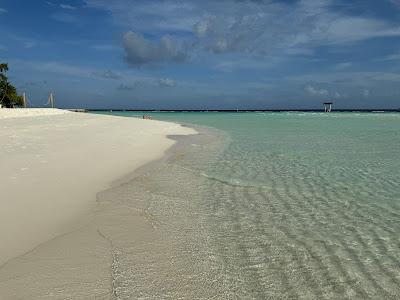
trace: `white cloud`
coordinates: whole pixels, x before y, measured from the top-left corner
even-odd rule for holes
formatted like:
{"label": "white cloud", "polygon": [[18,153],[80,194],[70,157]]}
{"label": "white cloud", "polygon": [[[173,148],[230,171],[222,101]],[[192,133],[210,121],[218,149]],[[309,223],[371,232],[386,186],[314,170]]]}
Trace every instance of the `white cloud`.
{"label": "white cloud", "polygon": [[7,13],[8,11],[6,9],[2,8],[0,8],[0,14]]}
{"label": "white cloud", "polygon": [[94,45],[90,47],[94,49],[96,50],[105,51],[112,51],[120,49],[120,48],[114,45]]}
{"label": "white cloud", "polygon": [[148,32],[161,31],[163,32],[172,30],[187,31],[191,31],[194,24],[200,20],[197,1],[183,1],[163,0],[149,1],[115,0],[111,1],[107,0],[85,0],[87,7],[98,8],[107,10],[111,12],[114,18],[115,22],[121,25],[128,25],[136,31],[140,32],[144,31]]}
{"label": "white cloud", "polygon": [[305,91],[309,93],[310,95],[317,96],[321,96],[325,97],[329,96],[329,92],[325,89],[319,89],[309,85],[308,84],[305,88]]}
{"label": "white cloud", "polygon": [[337,70],[341,70],[350,68],[353,64],[354,63],[348,62],[344,62],[342,63],[337,64],[333,67]]}
{"label": "white cloud", "polygon": [[393,61],[400,60],[400,53],[394,53],[396,54],[389,55],[383,58],[382,59],[382,60],[387,61]]}
{"label": "white cloud", "polygon": [[63,62],[49,61],[34,61],[16,60],[12,60],[10,63],[23,69],[31,70],[35,70],[37,72],[45,72],[57,74],[61,74],[65,76],[68,76],[82,78],[94,78],[93,74],[101,74],[105,72],[102,70],[74,65],[62,63]]}
{"label": "white cloud", "polygon": [[166,78],[162,78],[164,79],[159,79],[158,84],[160,85],[158,86],[165,87],[175,87],[176,85],[176,81],[172,79]]}
{"label": "white cloud", "polygon": [[67,4],[60,4],[59,6],[64,9],[73,10],[77,9],[77,7]]}
{"label": "white cloud", "polygon": [[339,91],[331,91],[331,92],[325,89],[319,88],[309,85],[308,84],[305,88],[305,91],[309,93],[310,95],[324,98],[328,97],[336,99],[346,98],[347,96],[347,94],[338,92]]}
{"label": "white cloud", "polygon": [[256,58],[252,57],[238,58],[237,57],[229,59],[221,59],[218,57],[215,62],[212,62],[213,69],[223,72],[233,72],[239,70],[265,70],[275,66],[282,61],[282,57],[270,57],[267,59],[261,59],[260,57]]}
{"label": "white cloud", "polygon": [[116,88],[119,90],[123,91],[127,91],[135,89],[135,85],[121,84]]}
{"label": "white cloud", "polygon": [[368,98],[370,95],[370,91],[368,89],[364,89],[362,92],[362,95],[366,98]]}
{"label": "white cloud", "polygon": [[97,71],[92,71],[91,69],[83,67],[66,64],[57,62],[26,62],[27,65],[32,68],[53,73],[58,73],[71,76],[84,77],[91,77],[91,74],[95,73]]}
{"label": "white cloud", "polygon": [[395,83],[400,82],[400,73],[388,72],[342,72],[322,73],[318,72],[318,73],[298,75],[285,77],[284,79],[298,84],[304,84],[304,82],[311,82],[322,85],[339,84],[345,86],[361,86],[366,87],[373,83],[375,84],[379,82]]}
{"label": "white cloud", "polygon": [[46,2],[49,6],[63,8],[61,9],[72,10],[76,10],[78,7],[63,3],[59,4],[48,1],[46,1]]}
{"label": "white cloud", "polygon": [[37,42],[35,41],[28,41],[24,42],[24,47],[28,49],[35,47],[37,44]]}
{"label": "white cloud", "polygon": [[323,43],[325,39],[326,44],[337,44],[342,43],[355,42],[372,38],[381,37],[400,36],[400,26],[392,26],[384,21],[360,17],[339,17],[338,19],[329,21],[331,22],[325,32],[326,38],[319,37]]}
{"label": "white cloud", "polygon": [[120,79],[123,77],[118,73],[114,72],[110,70],[105,70],[107,71],[97,71],[92,73],[94,76],[106,79],[113,79],[115,80]]}
{"label": "white cloud", "polygon": [[121,82],[128,85],[133,82],[146,82],[147,84],[155,86],[154,82],[157,80],[155,77],[143,75],[140,71],[127,70],[123,71],[122,70],[116,71],[106,70],[78,65],[67,64],[62,62],[52,61],[37,61],[15,60],[10,60],[9,63],[17,68],[21,70],[28,70],[33,71],[36,73],[49,73],[53,77],[55,73],[64,76],[58,78],[63,78],[69,76],[77,80],[86,79],[91,79],[95,81],[98,77],[110,79],[121,79]]}
{"label": "white cloud", "polygon": [[376,37],[400,36],[400,26],[393,24],[386,20],[375,19],[370,17],[347,15],[332,9],[333,0],[303,0],[290,4],[271,0],[257,1],[241,1],[227,0],[213,1],[209,0],[197,1],[191,0],[180,2],[169,0],[142,1],[122,0],[109,1],[105,0],[86,0],[86,6],[104,9],[110,11],[115,21],[121,25],[134,28],[136,33],[145,32],[157,36],[161,36],[171,32],[181,32],[180,39],[199,48],[217,53],[236,52],[250,53],[267,56],[274,55],[312,55],[314,48],[325,45],[338,45],[352,43]]}
{"label": "white cloud", "polygon": [[333,92],[335,93],[331,93],[331,97],[337,99],[348,98],[348,94],[347,93],[337,92]]}
{"label": "white cloud", "polygon": [[45,42],[37,40],[23,36],[17,35],[12,33],[8,35],[11,39],[19,43],[20,45],[21,46],[27,49],[33,48],[39,44],[45,44]]}

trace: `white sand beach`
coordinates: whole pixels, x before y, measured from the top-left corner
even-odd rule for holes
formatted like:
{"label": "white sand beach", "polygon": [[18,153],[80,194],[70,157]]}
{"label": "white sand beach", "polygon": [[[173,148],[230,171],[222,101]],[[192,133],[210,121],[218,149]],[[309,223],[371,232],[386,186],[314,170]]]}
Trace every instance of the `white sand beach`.
{"label": "white sand beach", "polygon": [[33,108],[25,109],[21,108],[15,109],[1,108],[0,111],[0,120],[5,119],[14,118],[33,117],[37,116],[56,115],[60,115],[64,114],[71,113],[70,111],[66,110],[59,109],[41,108]]}
{"label": "white sand beach", "polygon": [[[19,274],[20,270],[14,269],[15,261],[24,260],[24,255],[38,246],[91,222],[91,215],[96,206],[96,194],[108,188],[115,181],[153,160],[159,159],[175,142],[166,135],[181,135],[194,134],[194,130],[172,123],[158,121],[71,112],[53,109],[20,109],[10,110],[0,109],[0,238],[1,242],[0,253],[0,299],[35,297],[35,294],[24,293],[24,289],[18,289],[18,284],[12,285],[13,271]],[[54,251],[62,258],[61,249],[70,255],[76,250],[82,255],[82,245],[91,244],[87,235],[83,238],[78,235],[73,236],[73,241],[60,241],[68,244],[67,251],[64,244]],[[91,258],[83,256],[86,264],[93,258],[93,264],[99,265],[104,257]],[[24,275],[34,271],[25,265]],[[32,264],[40,267],[40,261],[32,260]],[[105,273],[110,265],[106,264],[97,271],[103,268]],[[100,250],[102,244],[97,244]],[[34,277],[39,274],[30,274]]]}

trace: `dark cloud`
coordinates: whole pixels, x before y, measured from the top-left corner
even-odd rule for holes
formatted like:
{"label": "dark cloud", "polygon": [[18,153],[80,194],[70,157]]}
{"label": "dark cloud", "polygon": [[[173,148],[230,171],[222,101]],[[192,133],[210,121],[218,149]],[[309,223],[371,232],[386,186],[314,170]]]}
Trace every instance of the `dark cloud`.
{"label": "dark cloud", "polygon": [[186,60],[187,56],[180,45],[169,36],[163,36],[159,41],[155,42],[145,38],[144,36],[135,32],[129,31],[123,35],[123,45],[125,52],[126,61],[133,66],[138,66],[151,63],[172,62],[182,62]]}
{"label": "dark cloud", "polygon": [[117,90],[123,91],[127,91],[134,90],[138,88],[142,87],[146,85],[146,83],[141,81],[135,81],[131,83],[124,83],[120,84],[117,88]]}
{"label": "dark cloud", "polygon": [[135,89],[135,86],[134,85],[120,84],[117,88],[117,90],[127,91]]}
{"label": "dark cloud", "polygon": [[176,81],[172,79],[168,78],[161,78],[161,79],[154,80],[156,79],[148,80],[139,80],[128,83],[121,83],[117,88],[117,90],[124,91],[128,91],[138,89],[143,87],[150,88],[160,87],[165,88],[171,88],[176,86]]}

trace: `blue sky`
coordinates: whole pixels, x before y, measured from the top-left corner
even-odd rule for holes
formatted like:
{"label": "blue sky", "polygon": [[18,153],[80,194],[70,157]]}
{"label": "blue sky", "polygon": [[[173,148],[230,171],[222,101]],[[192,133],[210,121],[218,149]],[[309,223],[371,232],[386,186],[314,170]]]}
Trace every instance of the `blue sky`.
{"label": "blue sky", "polygon": [[339,108],[400,108],[400,0],[218,0],[188,0],[184,1],[160,0],[66,0],[60,1],[0,0],[0,61],[9,62],[9,76],[20,92],[25,91],[31,104],[36,106],[45,105],[50,90],[55,93],[58,105],[63,107],[181,109],[241,109],[319,108],[324,100],[333,100]]}

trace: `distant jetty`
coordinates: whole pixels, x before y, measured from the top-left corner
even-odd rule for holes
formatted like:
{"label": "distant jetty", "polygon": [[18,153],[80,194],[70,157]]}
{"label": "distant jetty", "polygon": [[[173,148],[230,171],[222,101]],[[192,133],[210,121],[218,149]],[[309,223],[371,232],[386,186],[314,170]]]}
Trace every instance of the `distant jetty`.
{"label": "distant jetty", "polygon": [[80,112],[85,113],[90,111],[87,109],[82,109],[76,108],[74,109],[67,109],[68,111],[75,112]]}

